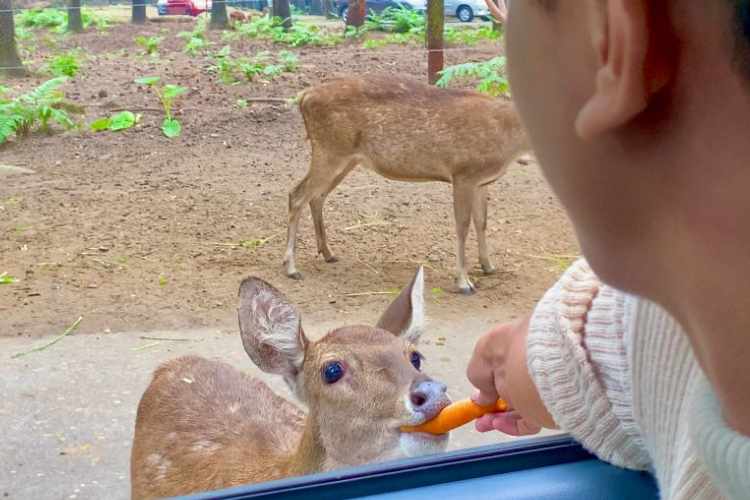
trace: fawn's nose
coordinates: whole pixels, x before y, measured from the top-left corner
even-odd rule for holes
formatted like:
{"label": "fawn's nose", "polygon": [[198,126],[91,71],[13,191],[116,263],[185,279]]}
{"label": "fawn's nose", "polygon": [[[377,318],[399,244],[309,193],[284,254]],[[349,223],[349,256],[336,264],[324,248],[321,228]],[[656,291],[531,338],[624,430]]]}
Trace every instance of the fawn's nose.
{"label": "fawn's nose", "polygon": [[447,389],[446,385],[440,382],[428,379],[428,380],[415,381],[410,388],[409,399],[413,410],[418,412],[427,414],[430,417],[438,412],[450,402],[446,393]]}

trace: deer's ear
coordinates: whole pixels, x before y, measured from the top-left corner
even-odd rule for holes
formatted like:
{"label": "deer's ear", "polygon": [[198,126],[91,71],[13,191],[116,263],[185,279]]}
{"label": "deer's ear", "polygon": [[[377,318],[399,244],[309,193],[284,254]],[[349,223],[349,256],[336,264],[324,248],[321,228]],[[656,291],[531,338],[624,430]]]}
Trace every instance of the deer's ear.
{"label": "deer's ear", "polygon": [[416,343],[424,330],[425,319],[424,308],[424,271],[421,265],[411,282],[389,306],[378,321],[377,327],[391,332],[412,343]]}
{"label": "deer's ear", "polygon": [[302,367],[307,341],[302,330],[299,313],[283,294],[266,282],[258,278],[250,277],[242,281],[239,292],[239,308],[238,312],[240,332],[244,348],[249,356],[258,367],[267,372],[294,377]]}

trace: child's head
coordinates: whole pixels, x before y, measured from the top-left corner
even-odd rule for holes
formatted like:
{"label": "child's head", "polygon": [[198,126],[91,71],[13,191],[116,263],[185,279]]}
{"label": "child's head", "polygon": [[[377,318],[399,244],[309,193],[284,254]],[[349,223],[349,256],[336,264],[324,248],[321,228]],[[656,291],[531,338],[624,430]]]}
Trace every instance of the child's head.
{"label": "child's head", "polygon": [[507,34],[507,51],[512,92],[544,172],[572,218],[584,250],[596,271],[612,284],[668,302],[676,287],[688,287],[693,280],[691,266],[710,263],[718,269],[745,261],[750,253],[750,72],[750,0],[516,0],[511,2]]}

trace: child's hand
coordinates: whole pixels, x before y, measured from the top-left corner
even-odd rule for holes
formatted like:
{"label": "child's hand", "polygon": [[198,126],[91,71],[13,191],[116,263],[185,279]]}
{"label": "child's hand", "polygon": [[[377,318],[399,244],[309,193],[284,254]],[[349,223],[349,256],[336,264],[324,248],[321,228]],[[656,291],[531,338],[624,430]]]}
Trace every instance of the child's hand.
{"label": "child's hand", "polygon": [[499,325],[483,335],[477,342],[467,370],[469,381],[479,390],[472,399],[480,405],[490,404],[499,398],[506,400],[512,409],[508,412],[485,415],[475,422],[476,429],[481,432],[496,430],[512,435],[536,434],[543,427],[555,428],[554,421],[547,411],[529,374],[526,365],[526,345],[530,316],[526,317],[513,323]]}

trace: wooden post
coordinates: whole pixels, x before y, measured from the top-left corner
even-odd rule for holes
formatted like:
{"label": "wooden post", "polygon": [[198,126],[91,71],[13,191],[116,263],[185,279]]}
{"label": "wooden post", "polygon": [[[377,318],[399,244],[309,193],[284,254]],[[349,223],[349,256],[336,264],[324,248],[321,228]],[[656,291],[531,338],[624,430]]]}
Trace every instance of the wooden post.
{"label": "wooden post", "polygon": [[426,32],[428,56],[428,82],[433,85],[439,78],[439,72],[443,70],[444,66],[444,47],[443,43],[444,21],[444,0],[428,0],[427,5],[427,28]]}

